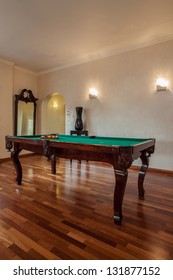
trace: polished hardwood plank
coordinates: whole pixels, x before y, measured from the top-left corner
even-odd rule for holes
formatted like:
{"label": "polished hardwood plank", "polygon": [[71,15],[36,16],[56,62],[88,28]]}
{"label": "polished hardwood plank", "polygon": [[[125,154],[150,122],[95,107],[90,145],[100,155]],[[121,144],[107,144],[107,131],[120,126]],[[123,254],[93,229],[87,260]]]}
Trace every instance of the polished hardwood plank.
{"label": "polished hardwood plank", "polygon": [[11,161],[0,162],[0,260],[10,260],[47,259],[51,260],[62,259],[147,259],[173,259],[173,173],[159,172],[148,170],[145,180],[145,200],[138,200],[137,182],[138,168],[130,168],[123,206],[124,219],[121,226],[113,224],[113,196],[115,181],[113,169],[110,165],[93,162],[82,161],[81,164],[74,159],[71,165],[70,160],[59,159],[57,165],[57,174],[52,176],[50,163],[46,157],[38,155],[30,155],[21,158],[23,169],[23,182],[21,186],[15,183],[15,170]]}

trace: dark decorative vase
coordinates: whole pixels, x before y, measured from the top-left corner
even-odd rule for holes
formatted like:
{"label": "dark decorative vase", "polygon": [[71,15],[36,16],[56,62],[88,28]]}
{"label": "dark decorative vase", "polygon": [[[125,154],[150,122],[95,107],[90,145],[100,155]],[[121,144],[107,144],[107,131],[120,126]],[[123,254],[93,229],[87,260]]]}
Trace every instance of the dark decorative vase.
{"label": "dark decorative vase", "polygon": [[83,130],[83,126],[82,115],[83,107],[76,107],[76,112],[77,118],[75,124],[75,130],[79,131]]}

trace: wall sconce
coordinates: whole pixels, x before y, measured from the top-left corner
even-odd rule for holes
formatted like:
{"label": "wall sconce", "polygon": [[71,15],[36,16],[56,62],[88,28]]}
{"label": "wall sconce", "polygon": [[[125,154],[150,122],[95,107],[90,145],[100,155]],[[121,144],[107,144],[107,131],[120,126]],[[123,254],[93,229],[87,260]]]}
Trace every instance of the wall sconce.
{"label": "wall sconce", "polygon": [[54,111],[55,109],[55,112],[58,108],[58,104],[55,102],[53,102],[52,107]]}
{"label": "wall sconce", "polygon": [[156,81],[157,91],[166,91],[168,88],[169,83],[168,80],[167,80],[164,78],[158,78]]}
{"label": "wall sconce", "polygon": [[97,98],[98,96],[98,92],[96,88],[90,88],[89,91],[89,98]]}

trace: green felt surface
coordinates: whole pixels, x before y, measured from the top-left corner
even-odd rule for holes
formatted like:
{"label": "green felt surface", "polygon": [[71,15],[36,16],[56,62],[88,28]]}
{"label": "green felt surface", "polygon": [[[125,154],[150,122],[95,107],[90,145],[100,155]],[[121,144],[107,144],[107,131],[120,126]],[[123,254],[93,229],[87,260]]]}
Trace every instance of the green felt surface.
{"label": "green felt surface", "polygon": [[56,142],[60,142],[84,144],[96,145],[109,146],[133,146],[147,141],[151,139],[128,138],[110,137],[95,136],[97,137],[93,138],[91,136],[87,136],[63,135],[59,134],[58,137],[58,139],[50,139],[45,138],[43,139],[42,140],[41,135],[23,136],[12,136],[16,138],[36,140],[40,140],[45,141],[43,140],[48,140]]}

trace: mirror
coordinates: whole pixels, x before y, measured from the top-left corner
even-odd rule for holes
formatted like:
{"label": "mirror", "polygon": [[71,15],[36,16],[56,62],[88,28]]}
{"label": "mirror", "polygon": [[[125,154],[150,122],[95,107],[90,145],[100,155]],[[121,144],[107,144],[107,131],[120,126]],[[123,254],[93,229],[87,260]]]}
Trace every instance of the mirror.
{"label": "mirror", "polygon": [[14,135],[34,135],[35,133],[36,112],[36,102],[38,99],[34,97],[31,90],[23,89],[20,93],[19,95],[15,95],[15,116],[14,121],[15,119],[14,128]]}

